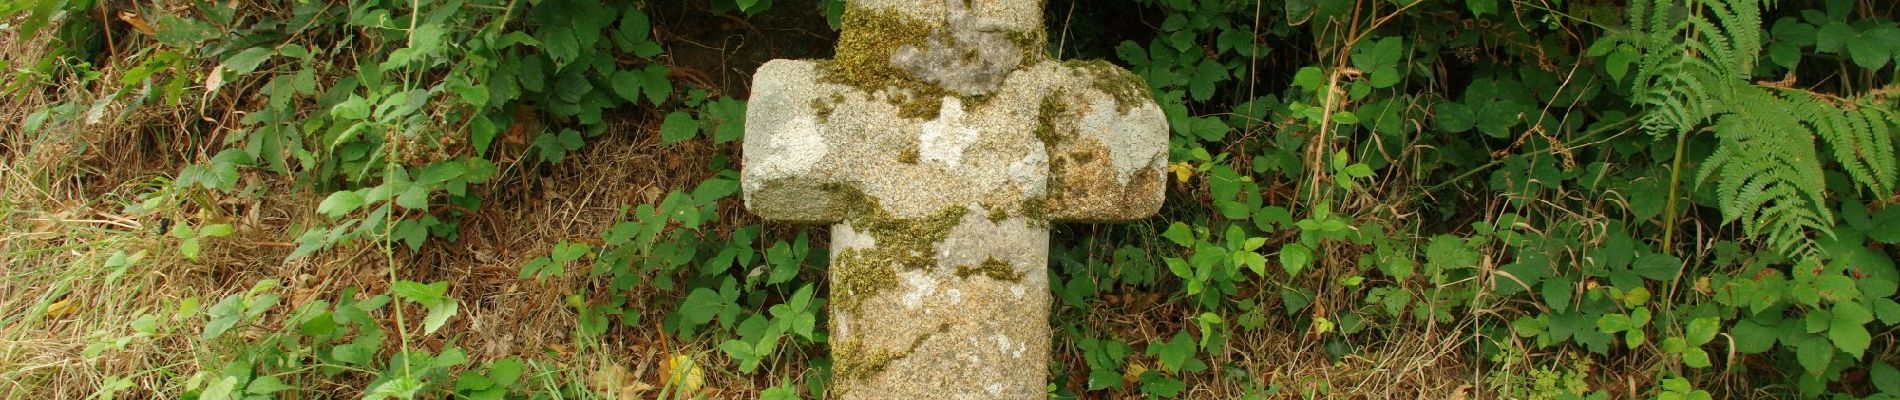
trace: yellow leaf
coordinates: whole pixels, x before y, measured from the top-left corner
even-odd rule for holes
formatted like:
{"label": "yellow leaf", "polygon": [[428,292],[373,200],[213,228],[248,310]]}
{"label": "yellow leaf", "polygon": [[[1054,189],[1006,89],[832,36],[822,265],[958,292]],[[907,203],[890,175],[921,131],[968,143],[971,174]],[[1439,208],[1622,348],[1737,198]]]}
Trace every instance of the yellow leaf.
{"label": "yellow leaf", "polygon": [[1324,335],[1333,331],[1335,326],[1333,322],[1323,316],[1315,315],[1313,318],[1313,323],[1312,328],[1315,335]]}
{"label": "yellow leaf", "polygon": [[45,310],[45,316],[48,318],[62,318],[74,314],[77,310],[77,305],[73,303],[71,299],[63,299],[47,306]]}
{"label": "yellow leaf", "polygon": [[690,356],[683,354],[679,354],[670,357],[662,362],[660,372],[665,387],[671,389],[670,393],[681,394],[698,393],[704,382],[704,373]]}
{"label": "yellow leaf", "polygon": [[1194,173],[1194,168],[1186,162],[1170,163],[1167,168],[1174,173],[1178,181],[1184,183],[1190,179]]}
{"label": "yellow leaf", "polygon": [[1123,384],[1138,382],[1141,375],[1149,370],[1148,367],[1139,362],[1129,362],[1126,367],[1123,377]]}

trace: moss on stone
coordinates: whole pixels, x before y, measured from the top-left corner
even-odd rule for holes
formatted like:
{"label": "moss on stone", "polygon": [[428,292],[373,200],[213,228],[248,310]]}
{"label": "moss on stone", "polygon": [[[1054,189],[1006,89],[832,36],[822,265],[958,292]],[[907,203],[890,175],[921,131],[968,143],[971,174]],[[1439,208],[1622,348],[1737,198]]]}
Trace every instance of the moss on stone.
{"label": "moss on stone", "polygon": [[1095,154],[1090,152],[1078,150],[1069,153],[1069,159],[1079,164],[1087,164],[1095,158]]}
{"label": "moss on stone", "polygon": [[858,310],[864,300],[897,286],[896,272],[882,256],[875,251],[864,249],[845,249],[834,259],[831,266],[832,286],[830,297],[835,305],[851,312]]}
{"label": "moss on stone", "polygon": [[993,224],[999,223],[1009,217],[1009,211],[1006,207],[990,204],[983,204],[983,206],[988,212],[987,219]]}
{"label": "moss on stone", "polygon": [[1054,150],[1059,143],[1065,138],[1064,131],[1056,126],[1058,118],[1062,118],[1069,112],[1068,107],[1062,100],[1066,98],[1059,90],[1042,98],[1038,110],[1037,125],[1034,130],[1034,134],[1044,145],[1046,150]]}
{"label": "moss on stone", "polygon": [[1021,50],[1021,60],[1020,65],[1032,65],[1048,59],[1048,46],[1047,33],[1041,30],[1035,30],[1009,32],[1006,38]]}
{"label": "moss on stone", "polygon": [[[994,96],[963,95],[951,91],[936,83],[918,79],[890,62],[898,50],[907,46],[920,49],[930,45],[933,39],[940,41],[939,45],[955,48],[967,48],[939,27],[895,11],[869,8],[847,3],[841,22],[841,31],[833,59],[819,61],[817,65],[821,81],[851,86],[869,93],[884,92],[884,100],[897,107],[899,117],[909,118],[935,119],[941,111],[943,98],[958,97],[966,108],[977,108],[987,103]],[[1047,59],[1047,34],[1039,30],[1007,33],[1007,39],[1021,49],[1022,59],[1018,65],[1029,65]],[[975,63],[980,55],[976,49],[969,48],[962,54],[966,62]]]}
{"label": "moss on stone", "polygon": [[908,164],[918,164],[920,156],[918,148],[912,147],[907,147],[899,151],[897,159],[898,162]]}
{"label": "moss on stone", "polygon": [[958,266],[955,274],[960,278],[967,279],[972,276],[980,274],[993,280],[1012,282],[1020,282],[1024,274],[1012,267],[1009,262],[990,257],[979,265],[974,267],[966,265]]}
{"label": "moss on stone", "polygon": [[827,123],[830,116],[834,111],[835,103],[826,101],[821,98],[815,98],[811,101],[810,105],[817,120],[821,123]]}
{"label": "moss on stone", "polygon": [[833,356],[835,361],[833,371],[838,378],[846,380],[863,380],[883,370],[890,361],[904,357],[904,354],[898,354],[882,348],[872,350],[867,348],[857,340],[846,340],[834,347]]}
{"label": "moss on stone", "polygon": [[1065,66],[1089,74],[1091,87],[1107,94],[1117,101],[1117,112],[1126,113],[1136,105],[1152,100],[1152,96],[1146,83],[1142,78],[1105,60],[1072,60],[1061,63]]}
{"label": "moss on stone", "polygon": [[938,85],[913,78],[890,62],[897,50],[905,46],[923,47],[931,36],[938,34],[937,30],[929,24],[893,11],[867,8],[848,3],[841,21],[841,31],[834,58],[817,64],[821,80],[851,86],[869,92],[887,91],[885,100],[898,107],[900,117],[934,119],[940,110],[942,99],[952,93]]}
{"label": "moss on stone", "polygon": [[827,184],[824,189],[830,197],[830,213],[845,221],[853,230],[871,236],[875,243],[874,247],[841,250],[832,266],[834,279],[832,301],[847,312],[856,313],[863,301],[897,285],[896,273],[900,270],[916,270],[934,266],[936,248],[969,210],[964,207],[950,207],[926,217],[909,219],[892,217],[876,200],[855,187],[847,184]]}
{"label": "moss on stone", "polygon": [[[1038,196],[1025,199],[1019,205],[1021,216],[1027,219],[1029,225],[1033,227],[1046,227],[1051,207],[1049,199],[1043,196]],[[1056,188],[1052,184],[1051,189]]]}
{"label": "moss on stone", "polygon": [[866,349],[859,337],[843,339],[833,345],[834,366],[833,370],[834,376],[844,380],[861,380],[869,378],[884,369],[892,361],[907,357],[921,347],[924,341],[937,334],[949,332],[949,323],[941,323],[935,331],[919,335],[912,340],[907,349],[897,352],[882,348],[874,349]]}

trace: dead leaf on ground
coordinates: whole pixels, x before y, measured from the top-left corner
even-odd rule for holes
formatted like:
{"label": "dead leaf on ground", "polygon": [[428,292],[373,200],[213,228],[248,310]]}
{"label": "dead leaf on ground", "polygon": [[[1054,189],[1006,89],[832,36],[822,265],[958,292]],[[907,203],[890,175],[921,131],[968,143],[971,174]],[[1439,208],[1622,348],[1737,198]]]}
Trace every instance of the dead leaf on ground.
{"label": "dead leaf on ground", "polygon": [[118,18],[130,25],[136,30],[147,35],[152,35],[156,33],[155,29],[137,13],[126,11],[118,11]]}
{"label": "dead leaf on ground", "polygon": [[590,389],[596,393],[608,395],[616,399],[638,399],[644,393],[655,389],[652,385],[637,379],[637,375],[629,372],[624,366],[617,364],[612,364],[591,374],[587,382]]}
{"label": "dead leaf on ground", "polygon": [[1466,384],[1458,387],[1452,391],[1451,395],[1447,397],[1450,400],[1465,400],[1469,398],[1467,394],[1472,387],[1472,385]]}

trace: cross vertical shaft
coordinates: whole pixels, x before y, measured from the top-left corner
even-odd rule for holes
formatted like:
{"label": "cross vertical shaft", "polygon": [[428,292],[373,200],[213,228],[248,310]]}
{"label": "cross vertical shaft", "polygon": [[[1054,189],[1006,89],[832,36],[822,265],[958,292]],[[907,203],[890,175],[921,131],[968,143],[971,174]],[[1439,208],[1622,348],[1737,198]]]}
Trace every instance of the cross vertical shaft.
{"label": "cross vertical shaft", "polygon": [[756,72],[748,115],[742,180],[747,208],[769,220],[832,224],[829,325],[834,377],[832,395],[844,398],[1043,398],[1050,347],[1048,253],[1050,222],[1132,220],[1152,214],[1161,202],[1167,131],[1165,119],[1139,78],[1106,62],[1058,62],[1047,59],[1040,0],[861,0],[848,3],[836,59],[814,61],[773,60]]}

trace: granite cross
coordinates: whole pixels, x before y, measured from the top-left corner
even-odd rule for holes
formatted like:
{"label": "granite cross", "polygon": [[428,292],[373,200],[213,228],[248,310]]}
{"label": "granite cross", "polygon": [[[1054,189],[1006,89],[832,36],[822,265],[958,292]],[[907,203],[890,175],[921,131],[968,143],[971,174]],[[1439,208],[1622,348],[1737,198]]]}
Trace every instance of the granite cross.
{"label": "granite cross", "polygon": [[1051,335],[1048,322],[1051,304],[1047,271],[1050,222],[1133,220],[1151,215],[1162,203],[1167,141],[1167,122],[1140,78],[1107,62],[1060,62],[1048,59],[1042,0],[856,0],[848,1],[835,57],[829,60],[772,60],[755,74],[747,117],[742,180],[746,207],[767,220],[831,224],[829,335],[834,377],[831,394],[840,398],[1045,398]]}

